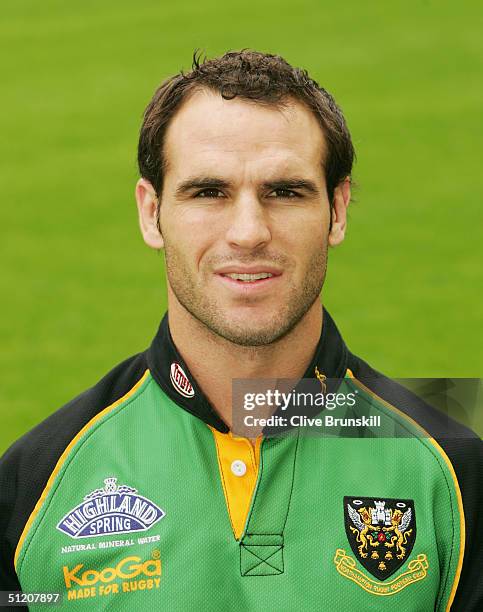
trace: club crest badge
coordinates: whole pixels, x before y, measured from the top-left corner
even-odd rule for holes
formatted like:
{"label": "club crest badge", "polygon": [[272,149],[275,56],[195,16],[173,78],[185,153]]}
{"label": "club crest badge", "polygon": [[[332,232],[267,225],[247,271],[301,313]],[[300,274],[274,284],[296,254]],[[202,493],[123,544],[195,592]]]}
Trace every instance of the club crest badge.
{"label": "club crest badge", "polygon": [[136,489],[126,485],[117,485],[117,478],[109,477],[104,480],[105,486],[90,493],[84,497],[84,501],[66,514],[57,525],[57,529],[74,539],[142,531],[146,531],[165,516],[165,512],[150,500],[138,494]]}
{"label": "club crest badge", "polygon": [[346,534],[355,557],[363,566],[370,573],[382,582],[392,575],[405,563],[412,551],[416,537],[416,521],[414,504],[413,500],[404,499],[356,497],[344,497],[344,513]]}

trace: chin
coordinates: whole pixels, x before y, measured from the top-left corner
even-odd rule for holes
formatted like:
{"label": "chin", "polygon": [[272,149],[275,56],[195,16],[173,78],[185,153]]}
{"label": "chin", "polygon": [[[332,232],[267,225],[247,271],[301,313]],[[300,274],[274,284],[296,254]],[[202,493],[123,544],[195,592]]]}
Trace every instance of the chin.
{"label": "chin", "polygon": [[240,321],[236,321],[232,320],[224,325],[215,326],[211,329],[220,336],[233,343],[240,346],[265,346],[275,342],[287,333],[285,326],[279,325],[274,325],[273,318],[265,323],[258,321],[254,322],[253,319],[247,318],[246,320]]}

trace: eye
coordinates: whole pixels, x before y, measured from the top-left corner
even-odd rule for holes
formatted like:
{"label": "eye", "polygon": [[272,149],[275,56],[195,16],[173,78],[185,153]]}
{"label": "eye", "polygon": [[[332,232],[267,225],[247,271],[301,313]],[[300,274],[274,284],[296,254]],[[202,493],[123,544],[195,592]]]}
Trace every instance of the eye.
{"label": "eye", "polygon": [[277,188],[268,196],[271,197],[276,197],[284,199],[289,199],[298,198],[302,197],[301,194],[293,190],[286,188]]}
{"label": "eye", "polygon": [[195,194],[195,197],[200,198],[209,198],[211,199],[216,198],[225,197],[224,195],[219,189],[215,188],[207,188],[200,191]]}

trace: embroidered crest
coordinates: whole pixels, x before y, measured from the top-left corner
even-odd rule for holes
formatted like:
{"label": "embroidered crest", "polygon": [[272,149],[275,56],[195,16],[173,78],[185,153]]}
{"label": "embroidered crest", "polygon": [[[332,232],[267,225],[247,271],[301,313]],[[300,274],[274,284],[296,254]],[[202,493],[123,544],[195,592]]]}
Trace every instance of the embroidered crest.
{"label": "embroidered crest", "polygon": [[416,537],[416,525],[414,504],[413,500],[385,498],[351,497],[344,497],[344,511],[346,532],[351,547],[357,559],[373,576],[383,581],[396,572],[405,562],[411,553]]}
{"label": "embroidered crest", "polygon": [[95,537],[95,536],[143,531],[148,529],[165,516],[165,512],[148,499],[138,494],[136,489],[126,485],[117,485],[117,478],[109,477],[104,480],[105,487],[94,491],[85,496],[83,502],[74,508],[61,519],[57,526],[59,530],[73,538]]}

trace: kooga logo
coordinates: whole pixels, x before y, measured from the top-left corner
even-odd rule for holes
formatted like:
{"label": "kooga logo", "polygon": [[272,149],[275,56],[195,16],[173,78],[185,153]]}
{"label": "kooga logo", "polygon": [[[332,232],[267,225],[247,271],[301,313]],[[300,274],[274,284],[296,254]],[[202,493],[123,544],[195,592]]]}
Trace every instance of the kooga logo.
{"label": "kooga logo", "polygon": [[85,564],[79,564],[70,570],[67,565],[63,567],[64,579],[66,587],[70,590],[74,586],[81,586],[86,587],[94,585],[98,582],[109,583],[116,579],[129,579],[134,578],[142,574],[149,577],[157,576],[161,576],[161,561],[150,559],[144,562],[137,556],[131,556],[121,559],[115,567],[107,567],[99,571],[92,569],[88,569],[81,572]]}
{"label": "kooga logo", "polygon": [[117,478],[111,477],[104,480],[105,487],[94,491],[84,497],[84,501],[66,514],[58,524],[57,529],[75,539],[111,534],[116,534],[143,531],[148,529],[165,516],[165,512],[150,500],[137,494],[137,490],[126,485],[116,485]]}
{"label": "kooga logo", "polygon": [[170,378],[173,385],[178,392],[185,397],[190,398],[194,396],[194,389],[184,371],[178,363],[172,362],[170,370]]}

